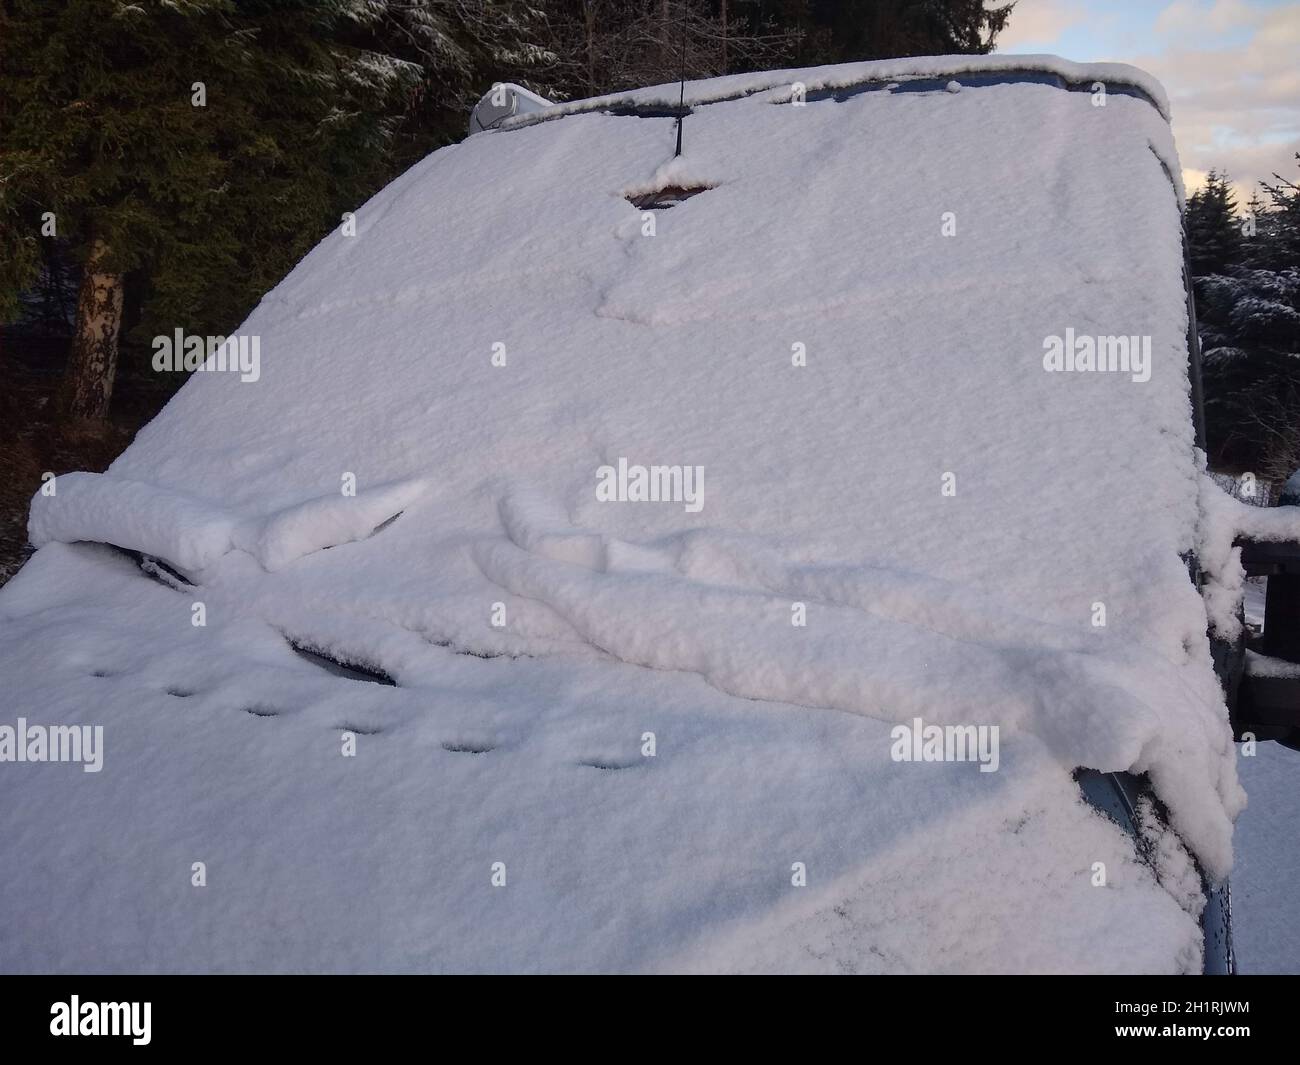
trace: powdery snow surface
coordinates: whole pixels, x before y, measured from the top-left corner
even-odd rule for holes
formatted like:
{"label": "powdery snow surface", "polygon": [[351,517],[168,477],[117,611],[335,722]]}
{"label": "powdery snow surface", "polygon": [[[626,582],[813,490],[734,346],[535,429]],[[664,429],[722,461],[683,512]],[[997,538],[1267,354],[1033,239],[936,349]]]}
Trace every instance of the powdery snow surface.
{"label": "powdery snow surface", "polygon": [[[295,656],[275,628],[249,614],[192,628],[190,598],[142,577],[133,562],[99,546],[52,544],[6,587],[2,605],[20,619],[6,626],[0,670],[23,690],[18,707],[34,723],[105,723],[104,769],[89,775],[73,765],[5,765],[0,962],[7,971],[708,970],[841,972],[1081,970],[1178,971],[1199,966],[1199,926],[1135,859],[1131,841],[1082,802],[1059,762],[1028,734],[1003,742],[999,772],[981,775],[973,764],[891,762],[888,724],[869,717],[725,695],[689,672],[653,671],[596,657],[479,658],[389,636],[398,688],[339,678]],[[1110,887],[1092,888],[1090,868],[1105,862]],[[192,862],[206,862],[207,887],[191,887]],[[357,756],[340,757],[342,731],[356,734]],[[641,757],[641,735],[656,733],[656,757]],[[808,887],[791,887],[793,862],[806,866]],[[491,887],[492,863],[505,862],[506,886]]]}
{"label": "powdery snow surface", "polygon": [[[1199,897],[1167,860],[1159,882],[1121,831],[1080,802],[1072,769],[1149,771],[1180,838],[1216,878],[1231,868],[1231,825],[1244,800],[1206,635],[1207,613],[1180,556],[1221,540],[1234,515],[1206,496],[1189,415],[1176,158],[1159,91],[1140,72],[1033,57],[1030,68],[1141,86],[1158,103],[1113,91],[1105,103],[1046,84],[944,86],[994,59],[961,57],[794,72],[809,87],[920,74],[944,79],[935,92],[875,91],[794,106],[775,74],[690,85],[685,157],[672,162],[673,120],[570,111],[435,152],[358,210],[356,236],[330,235],[265,299],[239,332],[261,336],[261,379],[199,372],[104,476],[67,478],[33,503],[32,538],[46,544],[0,595],[0,649],[12,710],[34,722],[105,724],[104,772],[63,765],[3,766],[0,963],[18,969],[1084,970],[1191,971],[1200,968]],[[913,720],[1001,727],[1000,767],[892,761],[890,725]],[[1065,333],[1151,337],[1151,375],[1044,372],[1044,338]],[[600,467],[701,466],[702,502],[600,502]],[[393,688],[332,675],[292,652],[290,642],[391,676]],[[674,185],[708,187],[647,223],[625,197]],[[195,583],[164,588],[121,555],[93,540],[156,556]],[[342,730],[359,733],[356,758],[340,757]],[[208,887],[190,887],[191,862],[208,863]],[[1230,536],[1217,579],[1232,586]]]}
{"label": "powdery snow surface", "polygon": [[1300,753],[1271,742],[1257,745],[1255,756],[1240,758],[1240,774],[1251,802],[1237,823],[1235,841],[1237,856],[1232,879],[1232,899],[1236,953],[1241,973],[1296,973],[1300,968],[1300,862],[1297,858],[1296,835],[1300,817],[1300,791],[1295,784],[1300,773]]}

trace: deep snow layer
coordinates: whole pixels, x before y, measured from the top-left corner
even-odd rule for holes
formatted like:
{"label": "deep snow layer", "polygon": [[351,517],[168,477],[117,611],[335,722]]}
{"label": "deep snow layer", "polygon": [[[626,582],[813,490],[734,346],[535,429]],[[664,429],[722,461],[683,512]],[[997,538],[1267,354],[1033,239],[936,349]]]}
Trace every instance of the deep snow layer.
{"label": "deep snow layer", "polygon": [[[974,764],[892,762],[888,725],[867,717],[726,696],[690,673],[652,671],[593,658],[481,659],[409,641],[397,688],[336,677],[294,655],[281,635],[258,617],[214,611],[206,628],[190,626],[192,596],[147,580],[130,560],[95,545],[52,545],[38,553],[0,597],[9,622],[0,645],[9,709],[33,723],[104,724],[103,770],[90,774],[71,764],[0,765],[0,971],[609,971],[682,969],[839,972],[990,971],[1194,971],[1200,964],[1200,928],[1135,858],[1131,840],[1081,801],[1068,773],[1029,735],[1003,742],[999,772],[983,775]],[[1106,863],[1108,886],[1093,887],[1094,863]],[[192,886],[193,862],[205,863],[206,886]],[[356,756],[342,756],[345,731],[355,735]],[[806,869],[806,887],[792,885],[794,863]],[[495,862],[504,863],[505,886],[492,886]],[[646,732],[656,738],[654,757],[642,756]]]}
{"label": "deep snow layer", "polygon": [[[673,121],[585,112],[476,137],[427,158],[357,211],[355,236],[334,233],[264,300],[240,331],[261,336],[261,378],[199,372],[103,478],[70,479],[33,503],[32,536],[39,541],[101,540],[161,557],[196,583],[167,621],[143,647],[127,625],[157,624],[135,589],[102,594],[104,559],[49,545],[0,598],[11,662],[103,626],[108,659],[129,652],[135,666],[117,702],[76,683],[26,679],[16,695],[31,713],[131,712],[149,675],[222,681],[202,727],[215,749],[176,811],[230,787],[270,840],[329,810],[296,736],[239,771],[276,784],[270,807],[215,753],[232,740],[220,709],[277,698],[327,727],[362,699],[370,722],[412,729],[369,785],[390,804],[396,791],[469,846],[504,832],[546,869],[554,897],[652,898],[672,888],[615,877],[632,824],[679,832],[683,805],[701,807],[720,828],[645,861],[670,878],[680,862],[705,862],[741,899],[654,913],[655,941],[549,955],[564,930],[534,933],[557,967],[646,965],[679,939],[676,964],[708,963],[718,920],[766,921],[777,968],[823,919],[777,907],[717,847],[728,834],[751,839],[785,802],[809,816],[780,830],[787,849],[833,854],[841,898],[889,896],[899,937],[884,967],[945,965],[907,929],[929,912],[914,886],[978,840],[967,871],[933,889],[974,892],[967,914],[1001,913],[995,882],[1024,860],[1058,916],[1091,864],[1049,842],[1083,830],[1068,774],[1073,767],[1149,770],[1178,830],[1215,877],[1229,871],[1231,822],[1242,805],[1224,707],[1210,666],[1205,611],[1180,556],[1223,539],[1201,485],[1188,399],[1176,156],[1160,102],[1021,83],[792,102],[771,77],[763,91],[699,107],[687,120],[687,155],[672,162]],[[619,751],[644,730],[630,700],[689,723],[702,755],[651,792],[619,791],[629,822],[589,812],[607,782],[600,769],[557,778],[511,743],[473,763],[482,790],[428,779],[414,736],[500,717],[596,731]],[[1105,945],[1069,931],[1017,944],[1024,967],[1195,967],[1187,922],[1146,919]],[[996,724],[1013,755],[996,774],[887,764],[889,722]],[[272,632],[393,675],[406,719],[372,693],[309,694]],[[1044,341],[1067,334],[1150,337],[1151,376],[1044,371]],[[600,467],[633,464],[702,467],[703,504],[599,501]],[[128,745],[163,752],[190,728],[161,696],[146,739],[122,721]],[[643,215],[626,196],[681,183],[709,188],[670,210]],[[457,964],[526,962],[448,933],[438,949]],[[557,870],[547,844],[570,817],[589,861]],[[404,809],[354,814],[356,831],[422,832]],[[999,967],[1012,933],[994,920],[992,938],[954,967]],[[457,928],[494,902],[456,898],[427,921]],[[80,566],[89,599],[112,602],[102,618],[73,597],[59,568]],[[986,60],[906,61],[957,81]],[[800,72],[804,83],[849,84],[872,71]],[[1130,927],[1110,902],[1095,901],[1096,926]],[[890,772],[909,782],[899,803],[877,798]],[[477,666],[452,651],[537,657]],[[691,86],[693,100],[732,95],[736,85]],[[188,629],[192,599],[204,601],[210,628]],[[1042,830],[1020,838],[1010,827],[1032,809]],[[1151,881],[1136,911],[1170,901]],[[383,876],[416,876],[386,850]],[[568,930],[593,928],[590,898]],[[759,764],[776,775],[736,792]],[[869,935],[846,954],[869,966]],[[599,929],[627,921],[612,900]],[[152,832],[185,834],[161,812]],[[1216,571],[1231,586],[1231,545]],[[157,800],[176,783],[160,769]],[[1087,849],[1119,848],[1104,832]]]}

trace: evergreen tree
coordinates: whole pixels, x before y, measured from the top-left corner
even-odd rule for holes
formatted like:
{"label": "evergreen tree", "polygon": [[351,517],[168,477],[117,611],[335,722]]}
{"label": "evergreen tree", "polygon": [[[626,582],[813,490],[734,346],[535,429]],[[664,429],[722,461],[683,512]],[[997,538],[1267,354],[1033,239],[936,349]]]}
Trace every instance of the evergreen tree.
{"label": "evergreen tree", "polygon": [[40,270],[40,240],[66,239],[81,265],[81,286],[61,405],[73,419],[102,419],[108,411],[116,368],[127,273],[143,271],[150,310],[141,326],[168,332],[178,326],[194,332],[225,331],[251,285],[264,291],[320,234],[322,219],[375,184],[394,119],[384,111],[390,97],[418,78],[419,69],[352,43],[376,22],[385,5],[351,0],[181,0],[127,3],[116,0],[8,0],[0,10],[0,97],[6,102],[0,116],[0,219],[0,298],[9,312]]}
{"label": "evergreen tree", "polygon": [[[46,4],[18,1],[0,10],[0,96],[6,100],[0,126],[4,155],[0,177],[6,226],[1,235],[5,309],[11,312],[19,291],[34,279],[42,258],[40,241],[59,237],[70,241],[83,265],[70,382],[67,401],[73,415],[99,418],[107,408],[116,366],[124,275],[152,249],[172,237],[213,177],[216,160],[204,147],[201,113],[190,107],[184,65],[196,51],[226,59],[234,43],[215,32],[218,4],[177,7],[139,18],[136,7],[91,1]],[[152,210],[145,200],[154,190],[162,194]]]}
{"label": "evergreen tree", "polygon": [[1242,238],[1241,223],[1237,216],[1236,199],[1227,175],[1210,170],[1205,185],[1189,198],[1186,211],[1186,231],[1193,272],[1197,276],[1223,273],[1227,268],[1240,262],[1242,258]]}
{"label": "evergreen tree", "polygon": [[1203,356],[1207,427],[1212,460],[1220,466],[1252,469],[1272,479],[1284,479],[1300,465],[1300,258],[1295,254],[1296,194],[1293,185],[1278,178],[1278,186],[1264,186],[1267,200],[1256,193],[1247,204],[1244,220],[1236,220],[1226,180],[1213,173],[1205,188],[1189,201],[1187,216],[1189,251],[1194,268],[1199,331]]}
{"label": "evergreen tree", "polygon": [[760,15],[759,4],[737,0],[551,0],[550,49],[557,57],[552,95],[556,98],[591,97],[623,89],[678,81],[684,72],[688,79],[708,78],[736,70],[758,70],[789,65],[799,32]]}
{"label": "evergreen tree", "polygon": [[799,63],[836,63],[918,55],[985,54],[993,50],[998,33],[1005,28],[1015,3],[988,5],[985,0],[813,0],[808,4],[805,25],[809,32],[798,58]]}
{"label": "evergreen tree", "polygon": [[465,137],[470,110],[494,82],[522,83],[547,98],[563,99],[564,60],[554,49],[557,37],[551,5],[528,0],[409,0],[385,5],[384,15],[371,26],[363,39],[368,50],[412,64],[419,76],[399,100],[388,177],[396,175],[434,150]]}
{"label": "evergreen tree", "polygon": [[[1261,215],[1267,231],[1260,242],[1257,265],[1278,270],[1291,267],[1300,268],[1300,183],[1288,180],[1280,175],[1273,174],[1276,184],[1260,182],[1265,193],[1267,206]],[[1300,164],[1300,153],[1296,153],[1296,161]]]}
{"label": "evergreen tree", "polygon": [[1015,3],[989,5],[985,0],[659,0],[551,0],[545,6],[549,14],[549,50],[557,57],[551,76],[557,98],[594,96],[629,87],[673,82],[684,68],[688,79],[737,72],[905,56],[990,52]]}

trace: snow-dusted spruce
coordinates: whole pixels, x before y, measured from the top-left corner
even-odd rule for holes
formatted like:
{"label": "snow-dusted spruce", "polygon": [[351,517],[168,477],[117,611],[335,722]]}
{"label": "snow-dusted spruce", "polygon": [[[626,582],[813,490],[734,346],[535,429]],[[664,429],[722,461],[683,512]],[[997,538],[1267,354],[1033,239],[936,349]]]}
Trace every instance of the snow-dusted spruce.
{"label": "snow-dusted spruce", "polygon": [[[0,834],[7,963],[13,968],[510,969],[1197,970],[1202,954],[1186,854],[1216,878],[1230,871],[1232,822],[1244,802],[1199,598],[1182,557],[1201,546],[1221,583],[1230,580],[1218,503],[1203,488],[1190,411],[1176,157],[1158,85],[1130,67],[1081,67],[1048,57],[953,57],[731,78],[689,86],[687,153],[673,164],[673,120],[610,115],[583,103],[433,153],[358,210],[354,235],[333,233],[266,297],[239,331],[262,337],[261,379],[198,373],[100,480],[66,482],[32,514],[42,549],[0,594],[0,661],[13,708],[30,719],[105,725],[102,774],[0,773],[0,809],[23,809],[24,832]],[[1162,843],[1159,880],[1119,829],[1081,803],[1072,770],[1148,770],[1180,840]],[[1150,337],[1150,374],[1044,372],[1044,339],[1075,334]],[[966,763],[892,760],[892,727],[998,726],[998,771]],[[704,505],[601,499],[599,470],[621,464],[706,470]],[[163,588],[118,553],[81,542],[134,538],[136,549],[202,565],[195,588]],[[295,654],[287,640],[395,679],[390,687],[336,676]],[[640,211],[628,195],[684,179],[706,189],[666,210]],[[935,77],[937,91],[815,95],[820,87]],[[1056,73],[1079,90],[970,77],[1015,66]],[[379,534],[320,551],[396,507],[403,516]],[[358,496],[319,504],[352,473]]]}
{"label": "snow-dusted spruce", "polygon": [[177,324],[205,335],[246,309],[268,279],[278,276],[340,203],[356,196],[374,167],[390,154],[392,132],[423,72],[420,59],[439,72],[426,86],[434,93],[469,72],[464,25],[479,13],[472,8],[371,0],[319,0],[291,8],[190,0],[184,3],[9,4],[4,15],[6,108],[0,115],[0,139],[7,152],[0,232],[0,302],[9,305],[37,279],[50,237],[83,268],[71,348],[58,402],[74,420],[106,419],[113,391],[128,273],[147,279],[141,329],[169,333]]}

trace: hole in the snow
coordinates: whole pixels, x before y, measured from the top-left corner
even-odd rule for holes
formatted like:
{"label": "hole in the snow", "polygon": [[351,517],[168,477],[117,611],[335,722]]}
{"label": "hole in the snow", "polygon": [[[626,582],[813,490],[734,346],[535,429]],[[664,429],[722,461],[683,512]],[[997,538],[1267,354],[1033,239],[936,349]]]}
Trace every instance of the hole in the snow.
{"label": "hole in the snow", "polygon": [[363,735],[368,736],[381,734],[383,730],[377,726],[362,726],[345,723],[335,727],[339,732],[350,732],[357,735]]}
{"label": "hole in the snow", "polygon": [[99,678],[109,678],[117,675],[115,671],[101,670],[95,670],[89,675]]}
{"label": "hole in the snow", "polygon": [[499,658],[509,658],[513,660],[522,657],[532,657],[531,655],[515,654],[510,654],[503,652],[489,652],[453,647],[451,640],[430,640],[431,645],[449,650],[454,654],[473,657],[483,660],[489,660]]}
{"label": "hole in the snow", "polygon": [[179,698],[187,698],[196,694],[195,691],[178,687],[170,687],[165,690],[167,695]]}
{"label": "hole in the snow", "polygon": [[[374,526],[366,538],[373,537],[393,524],[405,511],[398,511]],[[327,551],[343,545],[344,544],[329,544],[320,550]]]}
{"label": "hole in the snow", "polygon": [[610,759],[590,759],[577,763],[582,766],[607,771],[623,770],[636,767],[642,763],[638,761],[621,761]]}
{"label": "hole in the snow", "polygon": [[459,753],[480,754],[487,753],[495,749],[495,746],[470,742],[463,742],[459,743],[446,743],[442,744],[442,748],[446,751],[452,753]]}
{"label": "hole in the snow", "polygon": [[180,572],[164,561],[155,557],[141,554],[138,560],[141,570],[157,582],[176,590],[181,590],[194,587],[193,582],[183,576]]}
{"label": "hole in the snow", "polygon": [[364,681],[390,686],[396,686],[395,680],[389,675],[371,664],[355,660],[345,660],[325,654],[286,636],[286,640],[294,652],[304,659],[334,675],[353,680]]}
{"label": "hole in the snow", "polygon": [[135,561],[141,571],[156,582],[174,590],[182,590],[194,587],[194,583],[170,564],[163,560],[132,549],[123,548],[113,544],[105,543],[105,546]]}
{"label": "hole in the snow", "polygon": [[626,196],[630,203],[639,210],[666,210],[687,199],[712,188],[706,185],[687,187],[673,185],[651,192]]}
{"label": "hole in the snow", "polygon": [[280,711],[271,707],[259,705],[252,706],[243,708],[244,712],[257,717],[272,717],[279,716]]}
{"label": "hole in the snow", "polygon": [[373,528],[371,535],[376,534],[392,525],[405,511],[398,511]]}

